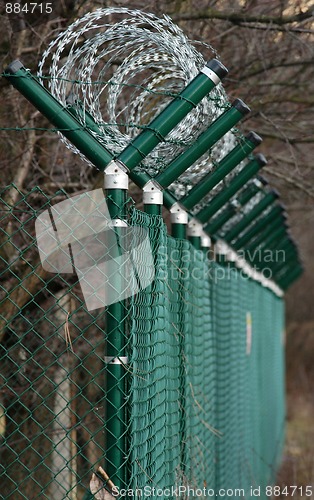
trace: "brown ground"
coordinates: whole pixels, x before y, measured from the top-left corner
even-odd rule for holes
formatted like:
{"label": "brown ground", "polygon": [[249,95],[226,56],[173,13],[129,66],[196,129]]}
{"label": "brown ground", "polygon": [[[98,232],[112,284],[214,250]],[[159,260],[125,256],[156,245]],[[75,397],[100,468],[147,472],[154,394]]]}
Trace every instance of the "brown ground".
{"label": "brown ground", "polygon": [[[314,326],[312,322],[301,325],[292,325],[288,328],[287,337],[287,418],[286,443],[283,458],[282,466],[277,479],[277,484],[281,487],[295,485],[299,487],[292,497],[292,489],[288,496],[282,495],[276,498],[286,498],[301,499],[314,498]],[[305,486],[311,486],[313,495],[309,496],[310,488],[307,496]]]}

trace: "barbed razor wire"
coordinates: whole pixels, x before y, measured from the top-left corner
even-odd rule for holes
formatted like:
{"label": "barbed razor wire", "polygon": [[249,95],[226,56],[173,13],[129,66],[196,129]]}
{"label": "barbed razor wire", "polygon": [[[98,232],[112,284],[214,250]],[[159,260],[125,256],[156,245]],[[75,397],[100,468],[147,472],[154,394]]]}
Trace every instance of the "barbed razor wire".
{"label": "barbed razor wire", "polygon": [[[50,43],[39,64],[38,76],[44,84],[48,78],[49,91],[64,105],[74,105],[83,127],[90,126],[90,117],[95,123],[99,131],[91,129],[101,143],[116,155],[124,149],[133,137],[153,119],[168,103],[179,92],[195,77],[205,62],[202,55],[176,24],[165,14],[162,18],[136,10],[112,7],[91,12],[76,21]],[[154,175],[165,169],[167,164],[189,145],[230,105],[226,93],[220,83],[195,109],[190,112],[142,162],[138,169]],[[227,153],[236,143],[235,131],[229,131],[222,139],[171,186],[177,196],[182,194]],[[61,140],[75,153],[82,154],[60,133]],[[209,44],[204,44],[204,49],[216,55],[215,51]]]}

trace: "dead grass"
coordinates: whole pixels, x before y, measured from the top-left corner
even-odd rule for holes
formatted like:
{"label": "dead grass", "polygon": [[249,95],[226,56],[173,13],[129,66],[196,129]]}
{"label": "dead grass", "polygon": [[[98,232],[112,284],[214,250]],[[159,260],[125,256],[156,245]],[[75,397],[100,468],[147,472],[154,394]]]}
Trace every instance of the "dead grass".
{"label": "dead grass", "polygon": [[[294,495],[287,496],[283,495],[275,498],[292,498],[296,500],[304,500],[308,498],[314,498],[314,322],[301,324],[292,324],[287,332],[287,391],[287,418],[286,441],[282,464],[276,483],[281,487],[295,485],[303,488],[302,495],[299,489]],[[313,493],[311,497],[305,495],[305,486],[312,486]]]}
{"label": "dead grass", "polygon": [[277,485],[283,487],[293,485],[304,487],[303,496],[300,491],[292,497],[282,496],[278,498],[289,498],[300,499],[309,498],[305,496],[305,487],[308,486],[313,486],[313,498],[314,496],[314,420],[314,394],[309,395],[301,394],[288,395],[288,415],[286,439],[286,444],[284,452],[282,465],[277,480]]}

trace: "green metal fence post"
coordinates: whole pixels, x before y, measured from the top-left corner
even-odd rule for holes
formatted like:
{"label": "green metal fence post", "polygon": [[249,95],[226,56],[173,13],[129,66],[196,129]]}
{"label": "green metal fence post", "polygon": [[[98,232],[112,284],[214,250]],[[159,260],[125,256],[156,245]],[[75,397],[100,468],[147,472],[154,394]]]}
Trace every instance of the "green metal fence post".
{"label": "green metal fence post", "polygon": [[241,237],[237,238],[233,244],[233,248],[237,250],[246,246],[251,240],[268,226],[273,221],[277,223],[282,222],[282,218],[279,216],[282,214],[283,208],[279,205],[269,211],[267,215],[259,218],[256,222],[253,227],[248,228]]}
{"label": "green metal fence post", "polygon": [[245,251],[251,254],[256,249],[261,246],[266,247],[273,240],[281,236],[287,232],[286,218],[284,212],[281,217],[276,219],[271,223],[265,227],[263,231],[261,232],[246,246]]}
{"label": "green metal fence post", "polygon": [[261,143],[262,140],[256,133],[252,132],[245,137],[243,141],[239,144],[222,159],[214,171],[207,174],[191,189],[187,195],[180,199],[180,202],[188,209],[190,209],[199,203],[217,184],[251,152],[252,152],[255,147]]}
{"label": "green metal fence post", "polygon": [[[259,234],[259,239],[262,241],[263,245],[260,244],[254,245],[253,244],[245,248],[244,251],[245,258],[252,264],[258,259],[260,260],[261,255],[267,249],[271,249],[271,245],[270,247],[267,243],[273,241],[271,237],[266,239],[264,245],[263,237],[263,233]],[[284,223],[277,231],[274,231],[275,241],[274,239],[276,245],[279,244],[286,234],[286,227]]]}
{"label": "green metal fence post", "polygon": [[171,233],[173,237],[180,239],[186,239],[187,235],[188,214],[184,208],[178,203],[174,203],[170,208]]}
{"label": "green metal fence post", "polygon": [[275,261],[274,265],[273,266],[273,270],[274,274],[278,273],[284,267],[290,263],[297,258],[297,252],[296,247],[292,245],[289,241],[285,246],[283,244],[281,247],[277,247],[275,251],[277,255],[280,251],[284,253],[284,258],[281,260]]}
{"label": "green metal fence post", "polygon": [[222,266],[224,266],[228,265],[227,256],[228,249],[226,243],[222,240],[217,240],[214,245],[214,251],[215,259],[218,264]]}
{"label": "green metal fence post", "polygon": [[267,162],[265,158],[262,154],[258,154],[236,175],[234,179],[231,180],[230,184],[226,187],[220,192],[201,210],[196,214],[197,218],[203,222],[207,221],[220,209],[250,180]]}
{"label": "green metal fence post", "polygon": [[208,224],[204,227],[204,229],[211,237],[212,238],[216,239],[217,232],[237,213],[237,206],[236,204],[231,202],[227,207],[223,210]]}
{"label": "green metal fence post", "polygon": [[[273,275],[276,273],[279,267],[286,266],[287,262],[287,256],[290,260],[290,256],[296,251],[291,244],[290,238],[286,238],[280,245],[276,244],[273,248],[269,248],[264,249],[264,258],[261,253],[261,255],[259,255],[259,259],[255,258],[255,263],[256,267],[261,269],[266,267],[271,268]],[[284,252],[284,259],[279,261],[277,260],[279,252]],[[276,259],[274,262],[274,256],[275,255]]]}
{"label": "green metal fence post", "polygon": [[254,206],[250,212],[243,216],[241,220],[234,226],[224,235],[224,239],[230,244],[234,239],[240,235],[243,230],[251,223],[270,205],[278,198],[278,193],[274,190],[270,191],[259,203]]}
{"label": "green metal fence post", "polygon": [[169,210],[170,210],[172,206],[178,202],[178,201],[169,190],[165,190],[163,193],[164,206]]}
{"label": "green metal fence post", "polygon": [[168,187],[173,182],[181,175],[208,150],[227,132],[242,118],[251,111],[242,100],[236,99],[232,104],[231,108],[226,111],[215,120],[206,131],[201,134],[195,141],[192,146],[188,148],[168,165],[165,170],[157,175],[155,179],[158,183],[164,187]]}
{"label": "green metal fence post", "polygon": [[[126,484],[126,458],[127,454],[126,443],[126,432],[127,428],[126,417],[127,394],[126,381],[126,372],[125,367],[128,362],[126,355],[126,305],[124,299],[107,306],[106,317],[107,337],[105,361],[107,369],[106,374],[106,446],[107,450],[106,457],[106,472],[117,488],[124,488]],[[105,170],[104,184],[109,212],[111,217],[111,223],[116,233],[117,239],[117,259],[123,252],[120,242],[121,232],[126,227],[125,214],[126,193],[128,188],[128,176],[124,167],[118,162],[112,161]],[[122,290],[121,285],[123,270],[111,278],[118,290]]]}
{"label": "green metal fence post", "polygon": [[145,156],[151,152],[158,143],[164,139],[167,135],[198,103],[224,78],[228,71],[218,60],[214,59],[207,63],[207,64],[201,71],[173,101],[141,132],[119,156],[119,160],[121,161],[131,170],[141,162]]}
{"label": "green metal fence post", "polygon": [[66,105],[67,103],[66,109],[73,115],[77,118],[84,121],[87,129],[101,136],[102,132],[94,119],[90,113],[83,107],[83,103],[74,98],[73,94],[69,94],[66,99]]}
{"label": "green metal fence post", "polygon": [[297,261],[297,255],[295,252],[289,251],[287,254],[285,261],[282,261],[279,265],[279,263],[274,267],[272,269],[274,279],[280,279],[280,278],[284,272],[291,271],[291,269],[295,264]]}
{"label": "green metal fence post", "polygon": [[272,279],[277,283],[279,283],[286,279],[292,273],[295,268],[299,263],[296,256],[292,257],[291,258],[291,259],[286,265],[281,267],[281,269],[275,272],[276,271],[273,272]]}
{"label": "green metal fence post", "polygon": [[203,228],[201,223],[196,219],[192,218],[188,223],[187,231],[187,235],[189,240],[196,249],[200,249],[201,247],[201,239],[203,232]]}
{"label": "green metal fence post", "polygon": [[214,237],[225,224],[228,221],[237,213],[237,209],[241,206],[243,206],[251,200],[260,190],[260,185],[255,182],[251,184],[240,193],[237,199],[232,202],[223,210],[211,221],[205,226],[205,231]]}
{"label": "green metal fence post", "polygon": [[163,194],[161,189],[159,185],[153,180],[148,181],[143,187],[143,197],[144,211],[152,215],[161,215],[163,202]]}
{"label": "green metal fence post", "polygon": [[261,251],[265,249],[270,248],[270,249],[280,243],[287,234],[288,228],[284,221],[281,226],[274,230],[273,232],[264,234],[262,232],[246,249],[247,252],[251,252],[257,249]]}
{"label": "green metal fence post", "polygon": [[100,144],[90,131],[83,126],[67,108],[62,106],[40,82],[27,70],[26,70],[21,62],[17,60],[11,63],[5,70],[6,77],[15,88],[27,99],[66,137],[100,170],[104,170],[113,157],[111,153],[106,148]]}
{"label": "green metal fence post", "polygon": [[278,284],[284,291],[303,273],[303,267],[300,265],[296,266],[291,272],[286,275],[282,277],[278,280]]}
{"label": "green metal fence post", "polygon": [[204,253],[209,261],[212,260],[213,255],[212,254],[212,241],[209,235],[208,235],[203,231],[201,238],[201,249]]}

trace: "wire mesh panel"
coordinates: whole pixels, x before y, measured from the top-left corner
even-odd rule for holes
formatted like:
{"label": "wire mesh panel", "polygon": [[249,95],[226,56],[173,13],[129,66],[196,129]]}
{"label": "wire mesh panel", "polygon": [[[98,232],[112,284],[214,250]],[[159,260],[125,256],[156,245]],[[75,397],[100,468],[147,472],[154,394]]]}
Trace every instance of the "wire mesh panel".
{"label": "wire mesh panel", "polygon": [[[187,488],[209,489],[213,490],[242,488],[246,498],[251,498],[250,487],[272,484],[282,449],[284,412],[283,300],[233,267],[215,263],[185,240],[174,239],[168,235],[162,218],[138,211],[130,204],[123,208],[129,228],[142,228],[147,231],[154,268],[154,278],[148,286],[123,299],[123,316],[115,329],[122,338],[117,356],[120,371],[112,372],[107,352],[113,340],[109,325],[114,310],[110,305],[91,310],[86,305],[80,283],[75,273],[48,273],[40,263],[35,238],[35,221],[41,211],[66,199],[65,193],[60,191],[51,200],[38,188],[28,193],[17,192],[15,186],[10,186],[1,193],[1,380],[0,405],[1,457],[1,496],[6,499],[75,499],[98,498],[103,488],[111,489],[105,481],[106,473],[116,463],[114,453],[122,457],[119,466],[109,477],[115,484],[115,473],[122,488],[136,490],[149,497],[166,498],[187,496]],[[134,280],[140,280],[148,266],[149,254],[139,245],[132,254],[137,266]],[[89,491],[92,474],[100,469],[105,473],[96,489]],[[121,436],[112,435],[112,421],[120,428]],[[115,388],[119,398],[112,397]],[[12,193],[16,202],[11,205]]]}

